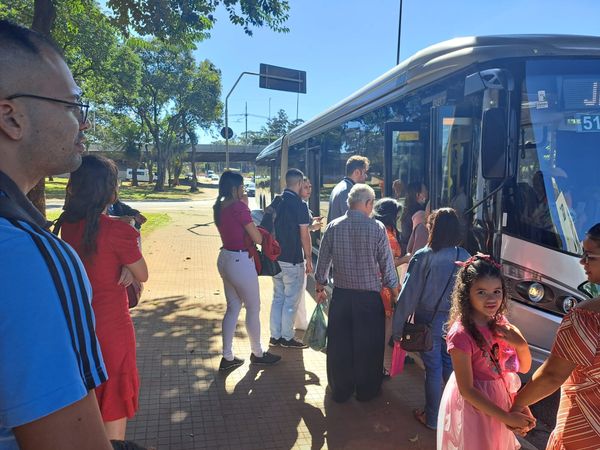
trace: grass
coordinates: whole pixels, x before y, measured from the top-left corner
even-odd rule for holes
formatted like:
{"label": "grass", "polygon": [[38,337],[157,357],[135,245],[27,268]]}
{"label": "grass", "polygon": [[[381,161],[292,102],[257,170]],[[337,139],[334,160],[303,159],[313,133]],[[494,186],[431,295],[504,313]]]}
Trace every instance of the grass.
{"label": "grass", "polygon": [[[143,240],[153,231],[168,224],[171,220],[171,218],[168,214],[164,213],[148,213],[143,215],[147,218],[147,221],[142,227],[141,231]],[[51,221],[55,221],[63,210],[56,209],[47,212],[47,219]]]}
{"label": "grass", "polygon": [[[127,181],[123,181],[119,189],[119,198],[124,201],[164,200],[171,200],[178,201],[193,200],[197,198],[201,192],[195,193],[189,193],[189,186],[182,185],[170,188],[165,186],[165,192],[153,192],[154,184],[142,182],[139,182],[140,186],[136,187],[131,186],[131,182]],[[67,180],[66,178],[56,178],[55,176],[54,181],[46,181],[45,190],[47,198],[64,199]]]}

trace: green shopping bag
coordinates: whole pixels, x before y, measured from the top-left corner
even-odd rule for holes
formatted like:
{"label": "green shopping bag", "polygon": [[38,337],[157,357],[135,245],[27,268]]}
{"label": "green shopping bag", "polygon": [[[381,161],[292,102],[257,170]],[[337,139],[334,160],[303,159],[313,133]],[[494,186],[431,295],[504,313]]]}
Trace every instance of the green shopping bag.
{"label": "green shopping bag", "polygon": [[303,339],[304,344],[317,351],[321,351],[326,352],[327,342],[327,325],[324,313],[323,312],[323,304],[318,304],[315,309],[312,315],[304,336]]}

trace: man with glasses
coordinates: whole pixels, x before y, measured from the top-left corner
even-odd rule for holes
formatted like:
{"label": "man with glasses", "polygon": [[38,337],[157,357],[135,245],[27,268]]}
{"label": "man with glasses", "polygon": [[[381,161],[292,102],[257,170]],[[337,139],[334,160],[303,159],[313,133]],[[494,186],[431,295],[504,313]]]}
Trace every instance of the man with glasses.
{"label": "man with glasses", "polygon": [[46,230],[47,221],[24,196],[45,176],[74,171],[79,167],[84,148],[84,131],[88,128],[87,115],[88,105],[80,99],[81,92],[59,52],[42,35],[5,21],[0,21],[0,256],[0,276],[3,292],[0,304],[0,448],[4,450],[23,449],[47,450],[51,449],[72,450],[78,449],[107,450],[112,448],[106,436],[93,389],[108,379],[95,333],[90,284],[80,260],[71,248]]}
{"label": "man with glasses", "polygon": [[360,155],[353,155],[346,161],[346,176],[333,189],[330,196],[327,223],[329,223],[333,220],[344,215],[348,209],[347,202],[348,194],[352,187],[357,183],[364,183],[366,181],[370,163],[368,158]]}

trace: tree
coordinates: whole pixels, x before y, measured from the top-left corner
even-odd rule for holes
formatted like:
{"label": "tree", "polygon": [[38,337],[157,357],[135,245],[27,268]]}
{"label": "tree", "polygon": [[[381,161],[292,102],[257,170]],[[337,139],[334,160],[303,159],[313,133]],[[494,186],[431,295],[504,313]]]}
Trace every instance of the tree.
{"label": "tree", "polygon": [[219,123],[223,107],[220,97],[221,93],[221,72],[208,60],[204,60],[198,65],[191,65],[188,72],[181,75],[186,81],[187,86],[177,99],[177,106],[181,119],[182,130],[188,137],[192,148],[191,161],[192,180],[190,191],[197,192],[197,177],[195,161],[197,138],[196,129],[207,129]]}
{"label": "tree", "polygon": [[112,21],[126,36],[132,31],[141,36],[154,36],[160,39],[172,41],[176,40],[191,43],[206,38],[215,21],[214,12],[220,4],[226,9],[229,19],[233,24],[242,26],[247,35],[252,35],[252,27],[260,27],[267,26],[277,32],[289,32],[288,28],[284,26],[288,18],[289,5],[287,0],[172,0],[168,2],[161,0],[147,0],[143,2],[136,0],[108,0],[107,5],[113,12]]}
{"label": "tree", "polygon": [[[68,61],[72,67],[80,60],[76,57],[68,56],[70,51],[74,56],[78,47],[84,57],[80,59],[81,64],[86,66],[80,73],[83,79],[82,83],[86,89],[95,75],[102,76],[103,72],[100,65],[89,64],[95,52],[90,52],[86,45],[111,47],[119,36],[116,30],[112,35],[104,33],[109,25],[107,18],[125,37],[132,31],[139,35],[155,37],[186,45],[190,48],[194,47],[194,43],[207,37],[209,31],[216,21],[213,14],[220,4],[225,8],[232,23],[242,26],[248,35],[252,35],[252,28],[266,26],[278,32],[288,32],[284,25],[288,17],[289,5],[287,0],[173,0],[169,3],[159,0],[149,0],[142,2],[135,0],[109,0],[107,5],[114,13],[108,18],[104,15],[94,0],[32,0],[12,0],[9,5],[0,4],[0,17],[11,19],[26,26],[31,24],[31,28],[48,37],[54,38],[61,46],[60,39],[67,39],[70,45],[74,29],[87,37],[79,42],[79,46],[65,46]],[[30,198],[45,215],[44,180],[29,194]],[[111,60],[102,58],[107,52],[98,51],[96,61]],[[86,17],[89,19],[84,27],[77,21]],[[100,94],[104,90],[98,89],[96,93]],[[66,30],[61,34],[60,29]]]}
{"label": "tree", "polygon": [[275,117],[269,119],[261,131],[263,136],[267,138],[269,143],[287,133],[292,129],[305,121],[302,119],[297,119],[292,122],[289,121],[287,114],[283,109],[280,109]]}

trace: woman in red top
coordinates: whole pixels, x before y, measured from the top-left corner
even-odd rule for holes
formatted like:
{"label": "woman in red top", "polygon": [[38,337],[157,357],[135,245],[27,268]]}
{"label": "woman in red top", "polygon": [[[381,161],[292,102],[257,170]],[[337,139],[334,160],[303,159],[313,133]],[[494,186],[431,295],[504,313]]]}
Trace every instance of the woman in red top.
{"label": "woman in red top", "polygon": [[262,236],[252,220],[248,204],[248,198],[244,191],[243,178],[240,174],[225,170],[219,181],[219,195],[213,207],[214,219],[223,243],[217,262],[218,269],[223,281],[227,306],[222,325],[223,355],[218,369],[224,371],[231,370],[242,365],[244,360],[234,356],[232,344],[239,314],[243,304],[246,310],[246,329],[250,340],[252,353],[250,359],[252,364],[271,365],[277,363],[282,357],[263,351],[260,339],[260,296],[257,272],[252,258],[245,247],[244,238],[247,233],[255,244],[261,244]]}
{"label": "woman in red top", "polygon": [[92,305],[96,320],[96,329],[109,379],[95,390],[107,434],[110,440],[124,440],[127,421],[134,416],[138,408],[138,395],[139,387],[134,326],[129,313],[126,287],[134,278],[143,283],[148,277],[147,267],[138,245],[139,234],[129,223],[107,216],[107,208],[117,199],[117,168],[112,161],[101,156],[88,155],[83,157],[81,167],[71,174],[68,184],[64,210],[58,222],[58,227],[62,227],[62,238],[74,248],[82,259],[93,288]]}

